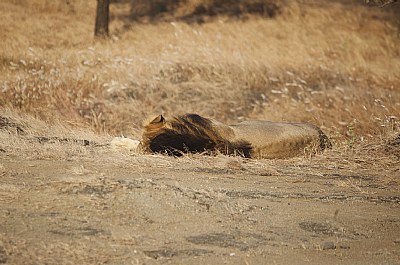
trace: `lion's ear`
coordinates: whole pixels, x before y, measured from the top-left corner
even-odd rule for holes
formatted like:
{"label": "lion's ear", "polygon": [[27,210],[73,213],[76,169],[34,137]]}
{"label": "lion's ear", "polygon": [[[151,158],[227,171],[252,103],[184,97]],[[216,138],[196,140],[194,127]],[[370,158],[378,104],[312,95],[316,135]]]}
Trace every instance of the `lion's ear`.
{"label": "lion's ear", "polygon": [[158,116],[151,121],[150,124],[153,124],[162,123],[166,120],[165,119],[162,115],[160,115]]}

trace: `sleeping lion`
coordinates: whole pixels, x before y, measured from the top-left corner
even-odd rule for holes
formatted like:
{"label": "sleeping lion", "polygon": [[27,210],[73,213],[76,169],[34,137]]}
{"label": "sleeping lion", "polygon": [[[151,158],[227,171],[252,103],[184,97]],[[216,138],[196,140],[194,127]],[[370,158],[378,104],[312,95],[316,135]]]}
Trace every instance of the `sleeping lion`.
{"label": "sleeping lion", "polygon": [[214,120],[202,117],[196,114],[187,114],[174,117],[169,120],[165,119],[161,114],[144,126],[144,131],[140,145],[141,150],[145,152],[160,153],[164,153],[176,156],[180,156],[184,153],[220,153],[230,155],[238,155],[249,158],[287,158],[303,154],[305,150],[319,151],[331,146],[329,139],[318,127],[305,123],[294,123],[274,122],[257,120],[241,122],[235,125],[226,125]]}

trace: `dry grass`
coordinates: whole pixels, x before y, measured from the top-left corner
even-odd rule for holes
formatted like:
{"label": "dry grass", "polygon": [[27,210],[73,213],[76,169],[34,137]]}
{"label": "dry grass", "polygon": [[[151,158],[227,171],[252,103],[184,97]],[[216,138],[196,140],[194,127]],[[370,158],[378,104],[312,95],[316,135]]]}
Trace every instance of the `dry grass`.
{"label": "dry grass", "polygon": [[[0,105],[14,111],[33,114],[46,121],[62,120],[71,124],[88,124],[97,130],[117,135],[122,134],[136,138],[140,136],[142,123],[149,115],[162,113],[166,115],[189,112],[194,112],[226,122],[234,122],[244,119],[258,119],[308,121],[320,126],[339,142],[349,146],[359,141],[384,142],[398,133],[400,113],[400,56],[398,15],[389,9],[370,8],[347,1],[286,1],[274,19],[248,15],[244,20],[222,15],[204,24],[188,24],[183,21],[150,23],[134,22],[125,18],[131,10],[130,4],[112,4],[111,41],[95,42],[93,36],[95,1],[37,1],[1,0],[0,45]],[[188,6],[180,6],[179,12],[186,12],[202,1],[188,1]]]}

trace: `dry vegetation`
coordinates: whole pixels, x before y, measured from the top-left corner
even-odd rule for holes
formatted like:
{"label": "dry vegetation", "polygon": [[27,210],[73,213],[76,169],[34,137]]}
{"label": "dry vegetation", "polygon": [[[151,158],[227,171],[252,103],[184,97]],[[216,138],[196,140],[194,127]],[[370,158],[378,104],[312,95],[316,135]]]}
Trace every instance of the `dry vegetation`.
{"label": "dry vegetation", "polygon": [[368,7],[356,1],[242,1],[228,10],[223,1],[170,1],[159,9],[146,7],[146,3],[157,5],[157,1],[117,1],[111,5],[111,40],[102,42],[93,40],[95,1],[32,1],[7,0],[0,3],[3,18],[0,25],[0,64],[1,106],[19,112],[32,114],[46,121],[62,120],[72,124],[87,124],[99,131],[136,138],[140,136],[142,123],[149,115],[162,113],[168,115],[179,113],[194,112],[226,122],[234,122],[244,119],[261,119],[299,121],[309,121],[320,126],[340,142],[379,140],[397,135],[400,112],[400,46],[398,5],[394,5],[383,9]]}

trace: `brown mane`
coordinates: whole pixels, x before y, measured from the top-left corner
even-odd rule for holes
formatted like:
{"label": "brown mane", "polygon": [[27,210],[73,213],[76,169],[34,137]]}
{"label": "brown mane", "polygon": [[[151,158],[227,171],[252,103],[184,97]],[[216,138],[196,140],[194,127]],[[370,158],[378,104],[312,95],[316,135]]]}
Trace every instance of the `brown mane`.
{"label": "brown mane", "polygon": [[195,114],[184,114],[186,115],[177,116],[168,121],[161,115],[157,117],[148,124],[144,126],[144,131],[141,143],[142,149],[145,151],[159,153],[166,153],[172,155],[179,156],[183,153],[191,153],[212,152],[217,151],[226,154],[232,154],[236,153],[246,157],[250,157],[251,149],[250,144],[243,142],[232,143],[223,137],[213,125],[213,121]]}

